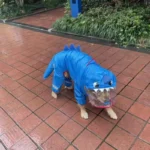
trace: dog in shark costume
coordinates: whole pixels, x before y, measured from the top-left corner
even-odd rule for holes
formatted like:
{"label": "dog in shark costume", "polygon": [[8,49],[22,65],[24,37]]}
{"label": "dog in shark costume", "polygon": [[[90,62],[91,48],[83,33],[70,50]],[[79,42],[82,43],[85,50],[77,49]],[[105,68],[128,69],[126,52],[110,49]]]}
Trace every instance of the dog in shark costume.
{"label": "dog in shark costume", "polygon": [[44,79],[48,78],[53,71],[54,71],[52,84],[52,95],[55,99],[56,98],[61,89],[62,85],[64,84],[66,88],[71,89],[72,89],[74,82],[74,90],[75,98],[79,106],[81,114],[81,118],[88,119],[88,114],[86,110],[85,105],[87,102],[87,96],[88,98],[90,103],[94,106],[100,108],[105,108],[105,109],[109,116],[113,119],[117,119],[117,115],[116,114],[111,107],[112,105],[112,101],[110,97],[111,90],[115,89],[116,85],[116,76],[110,71],[102,67],[93,60],[92,57],[85,53],[81,51],[81,50],[80,46],[76,47],[73,44],[69,46],[71,47],[65,46],[64,50],[63,50],[55,55],[53,57],[45,71],[44,75]]}

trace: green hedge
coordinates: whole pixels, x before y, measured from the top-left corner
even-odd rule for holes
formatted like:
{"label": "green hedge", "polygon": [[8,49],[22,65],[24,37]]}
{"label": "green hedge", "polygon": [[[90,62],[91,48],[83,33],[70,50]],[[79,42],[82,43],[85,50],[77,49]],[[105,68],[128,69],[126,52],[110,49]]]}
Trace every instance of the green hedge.
{"label": "green hedge", "polygon": [[45,7],[50,8],[55,8],[55,7],[63,5],[66,1],[67,0],[43,0],[43,2],[45,6]]}
{"label": "green hedge", "polygon": [[[109,2],[111,0],[82,0],[82,12],[84,12],[90,9],[91,8],[95,8],[106,2]],[[66,4],[65,5],[66,13],[69,13],[70,11],[70,0],[67,0]]]}
{"label": "green hedge", "polygon": [[77,34],[89,36],[93,36],[97,37],[114,41],[118,44],[121,45],[125,46],[130,45],[135,45],[145,47],[149,47],[150,45],[150,7],[127,7],[115,8],[111,6],[103,7],[105,6],[98,6],[100,7],[90,9],[84,13],[79,15],[79,17],[75,19],[73,18],[68,14],[67,14],[62,18],[56,21],[53,26],[56,30],[75,33]]}
{"label": "green hedge", "polygon": [[43,8],[56,8],[58,6],[62,5],[67,1],[65,0],[24,0],[24,2],[23,6],[19,6],[15,1],[16,0],[0,0],[0,19],[6,19],[15,17],[20,16],[26,14],[30,14],[36,10],[34,9]]}
{"label": "green hedge", "polygon": [[[110,5],[117,8],[124,7],[134,6],[141,5],[150,5],[150,0],[82,0],[82,12],[85,12],[92,8],[95,8],[100,6],[101,5],[106,6],[110,6]],[[66,4],[65,6],[67,14],[69,11],[70,13],[70,0],[67,0]]]}

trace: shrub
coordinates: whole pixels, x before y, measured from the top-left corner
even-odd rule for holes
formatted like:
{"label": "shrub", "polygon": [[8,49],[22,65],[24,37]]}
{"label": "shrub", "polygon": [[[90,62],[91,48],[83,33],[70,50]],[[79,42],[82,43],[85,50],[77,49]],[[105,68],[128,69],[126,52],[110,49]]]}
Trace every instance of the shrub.
{"label": "shrub", "polygon": [[[95,8],[100,6],[101,5],[106,6],[110,5],[108,6],[114,6],[118,8],[124,6],[134,6],[134,5],[136,6],[137,4],[142,5],[148,5],[150,4],[150,0],[82,0],[82,12],[85,12],[92,8]],[[70,12],[70,0],[67,0],[66,5],[65,3],[65,8],[67,13]]]}
{"label": "shrub", "polygon": [[43,2],[45,6],[45,7],[50,8],[55,8],[55,7],[63,5],[66,1],[67,0],[43,0]]}
{"label": "shrub", "polygon": [[95,36],[101,38],[110,40],[114,41],[118,44],[125,46],[130,45],[141,45],[140,42],[144,40],[144,44],[148,43],[146,39],[150,38],[150,7],[127,7],[115,8],[111,6],[103,7],[105,6],[99,6],[101,7],[93,8],[84,13],[79,15],[79,17],[75,19],[73,18],[68,14],[67,14],[62,18],[56,21],[53,26],[56,30],[70,32],[82,35]]}
{"label": "shrub", "polygon": [[5,19],[18,16],[25,14],[27,14],[32,13],[35,9],[43,7],[50,8],[54,8],[58,6],[63,4],[66,1],[64,0],[0,0],[0,19]]}
{"label": "shrub", "polygon": [[17,16],[24,13],[21,8],[17,7],[16,3],[13,1],[10,2],[10,1],[6,3],[7,2],[3,1],[3,5],[0,6],[0,19],[5,19]]}
{"label": "shrub", "polygon": [[38,6],[34,3],[38,1],[38,2],[41,0],[29,0],[23,1],[25,0],[0,0],[0,2],[1,2],[2,1],[4,2],[2,3],[3,5],[0,4],[0,17],[1,19],[5,19],[18,16],[25,14],[31,13],[33,8],[35,8]]}

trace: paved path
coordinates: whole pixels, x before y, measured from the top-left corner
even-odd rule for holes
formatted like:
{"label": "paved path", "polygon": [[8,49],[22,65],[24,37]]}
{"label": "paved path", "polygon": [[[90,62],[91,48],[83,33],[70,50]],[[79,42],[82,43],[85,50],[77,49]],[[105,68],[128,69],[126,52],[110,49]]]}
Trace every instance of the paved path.
{"label": "paved path", "polygon": [[[82,150],[116,150],[114,149],[123,150],[150,150],[150,67],[150,55],[121,49],[112,47],[95,44],[59,37],[16,27],[2,24],[0,24],[0,141],[0,150],[2,150],[6,148],[16,150],[32,150],[36,149],[53,150],[73,150],[77,149]],[[109,119],[103,110],[93,108],[88,105],[89,115],[89,120],[84,120],[79,117],[79,110],[76,106],[75,101],[73,97],[73,93],[69,91],[63,91],[57,101],[52,98],[50,92],[51,78],[45,81],[42,80],[43,71],[54,54],[61,50],[65,44],[71,44],[69,43],[80,44],[83,50],[91,55],[103,66],[110,69],[117,75],[118,81],[118,85],[117,89],[118,95],[116,98],[117,101],[114,107],[119,119],[116,121]]]}
{"label": "paved path", "polygon": [[63,17],[64,13],[64,8],[59,8],[57,9],[56,9],[48,11],[34,15],[25,17],[18,19],[14,20],[13,22],[21,23],[34,26],[38,27],[51,28],[53,23],[59,18]]}

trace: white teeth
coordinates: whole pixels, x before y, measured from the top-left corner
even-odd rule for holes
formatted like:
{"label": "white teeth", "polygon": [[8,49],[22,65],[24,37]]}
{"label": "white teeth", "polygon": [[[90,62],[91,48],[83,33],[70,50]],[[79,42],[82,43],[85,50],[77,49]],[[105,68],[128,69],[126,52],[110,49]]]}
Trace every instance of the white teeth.
{"label": "white teeth", "polygon": [[95,92],[99,91],[97,90],[99,89],[94,89]]}
{"label": "white teeth", "polygon": [[111,88],[106,88],[94,89],[95,93],[96,92],[99,90],[102,92],[104,92],[104,90],[109,91],[112,89],[116,89],[113,87],[109,87]]}
{"label": "white teeth", "polygon": [[101,92],[105,91],[103,90],[105,89],[100,89]]}
{"label": "white teeth", "polygon": [[105,90],[108,91],[111,89],[109,88],[104,88],[99,90],[102,92]]}
{"label": "white teeth", "polygon": [[106,91],[109,91],[110,89],[111,88],[106,88]]}

